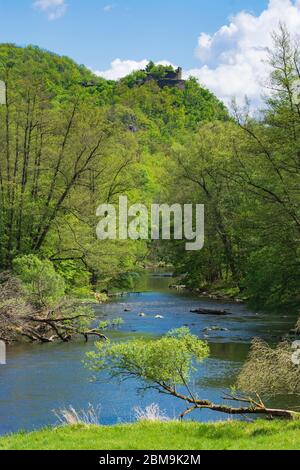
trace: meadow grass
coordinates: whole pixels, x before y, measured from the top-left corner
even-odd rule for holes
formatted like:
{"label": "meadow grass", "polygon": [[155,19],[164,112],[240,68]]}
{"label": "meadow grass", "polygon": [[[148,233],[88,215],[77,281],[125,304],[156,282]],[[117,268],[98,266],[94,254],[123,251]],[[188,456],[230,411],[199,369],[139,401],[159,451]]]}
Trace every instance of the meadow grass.
{"label": "meadow grass", "polygon": [[289,422],[275,421],[259,421],[248,423],[236,421],[229,422],[204,424],[191,422],[187,423],[173,422],[162,423],[143,421],[133,424],[110,426],[90,426],[80,425],[46,429],[31,433],[20,433],[0,438],[0,450],[300,450],[300,421]]}

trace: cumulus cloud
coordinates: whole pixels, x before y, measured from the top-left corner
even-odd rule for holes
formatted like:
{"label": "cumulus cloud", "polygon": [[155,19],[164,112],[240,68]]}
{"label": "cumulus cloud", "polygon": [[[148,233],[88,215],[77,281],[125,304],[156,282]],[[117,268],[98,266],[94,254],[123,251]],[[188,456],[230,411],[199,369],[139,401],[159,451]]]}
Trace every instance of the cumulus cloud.
{"label": "cumulus cloud", "polygon": [[33,3],[34,7],[41,11],[45,13],[50,21],[56,20],[57,19],[61,17],[66,13],[67,7],[65,0],[37,0]]}
{"label": "cumulus cloud", "polygon": [[258,16],[243,11],[232,17],[229,22],[212,35],[202,33],[198,40],[196,55],[201,63],[200,67],[186,72],[185,76],[195,76],[204,85],[213,91],[219,97],[228,104],[234,96],[240,103],[247,96],[253,103],[258,104],[263,90],[263,84],[266,80],[268,74],[267,55],[267,49],[272,46],[272,32],[278,28],[279,22],[284,23],[292,35],[300,32],[300,0],[270,0],[267,8]]}
{"label": "cumulus cloud", "polygon": [[[95,74],[109,80],[117,80],[135,71],[141,70],[145,68],[150,61],[146,59],[140,61],[128,60],[122,60],[118,58],[111,63],[111,67],[107,70],[103,71],[94,71]],[[171,65],[176,66],[167,61],[163,60],[156,63],[158,65]]]}

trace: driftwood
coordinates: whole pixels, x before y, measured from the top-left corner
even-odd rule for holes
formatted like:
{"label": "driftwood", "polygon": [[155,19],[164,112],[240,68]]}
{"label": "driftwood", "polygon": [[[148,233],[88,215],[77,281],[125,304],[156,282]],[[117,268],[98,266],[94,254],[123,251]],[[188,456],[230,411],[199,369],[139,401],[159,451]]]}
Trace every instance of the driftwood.
{"label": "driftwood", "polygon": [[198,309],[194,309],[189,312],[203,315],[214,315],[223,316],[230,315],[231,313],[225,310],[210,309],[204,308],[200,308]]}
{"label": "driftwood", "polygon": [[67,342],[71,341],[76,336],[82,336],[87,342],[89,337],[93,336],[103,340],[107,340],[106,336],[98,329],[93,329],[81,326],[77,321],[81,319],[89,321],[90,315],[78,315],[62,317],[60,313],[56,316],[55,312],[39,312],[36,314],[29,312],[22,315],[17,314],[15,308],[7,309],[7,305],[5,311],[0,308],[0,338],[8,344],[19,341],[24,337],[31,342],[48,343],[52,343],[56,341]]}

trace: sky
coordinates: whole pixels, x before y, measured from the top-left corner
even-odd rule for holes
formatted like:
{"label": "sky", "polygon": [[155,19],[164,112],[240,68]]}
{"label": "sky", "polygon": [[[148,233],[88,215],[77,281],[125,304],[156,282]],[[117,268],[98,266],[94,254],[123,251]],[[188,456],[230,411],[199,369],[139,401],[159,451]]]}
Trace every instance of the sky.
{"label": "sky", "polygon": [[271,46],[271,32],[278,27],[279,21],[284,22],[293,35],[300,31],[300,0],[116,0],[0,0],[0,42],[14,43],[22,46],[32,44],[72,58],[77,62],[85,65],[102,77],[114,79],[118,79],[134,70],[143,68],[150,59],[158,63],[170,63],[184,68],[184,77],[195,76],[201,84],[207,87],[227,103],[234,97],[241,103],[246,95],[255,105],[259,103],[268,70],[266,62],[267,48]]}

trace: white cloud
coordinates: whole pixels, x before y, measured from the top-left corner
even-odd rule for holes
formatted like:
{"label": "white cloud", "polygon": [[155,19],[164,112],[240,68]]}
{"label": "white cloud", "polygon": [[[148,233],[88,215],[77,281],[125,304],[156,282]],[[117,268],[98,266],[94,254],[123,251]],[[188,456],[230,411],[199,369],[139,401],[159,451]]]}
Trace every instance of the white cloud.
{"label": "white cloud", "polygon": [[[111,64],[110,69],[103,71],[94,71],[95,74],[109,80],[117,80],[135,71],[144,69],[150,61],[146,59],[140,61],[128,60],[115,59]],[[164,65],[174,65],[169,62],[164,60],[157,62],[157,64]]]}
{"label": "white cloud", "polygon": [[66,13],[67,7],[65,0],[37,0],[33,3],[34,7],[47,14],[48,19],[51,21],[55,20],[61,17]]}
{"label": "white cloud", "polygon": [[104,5],[103,11],[107,13],[111,12],[114,8],[114,5],[113,4],[109,4],[105,6]]}
{"label": "white cloud", "polygon": [[201,84],[205,85],[228,104],[234,96],[241,103],[246,95],[255,104],[259,104],[261,94],[268,74],[267,55],[267,48],[272,46],[272,32],[278,28],[279,22],[285,23],[292,35],[300,32],[300,0],[270,0],[267,8],[258,16],[243,11],[232,17],[229,24],[223,26],[211,36],[203,32],[198,39],[196,55],[202,63],[201,68],[196,68],[185,73],[186,77],[192,75],[198,78]]}

